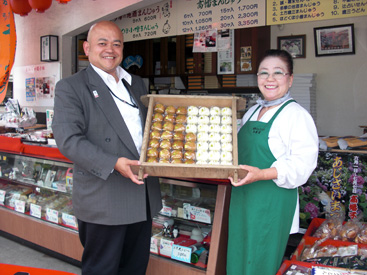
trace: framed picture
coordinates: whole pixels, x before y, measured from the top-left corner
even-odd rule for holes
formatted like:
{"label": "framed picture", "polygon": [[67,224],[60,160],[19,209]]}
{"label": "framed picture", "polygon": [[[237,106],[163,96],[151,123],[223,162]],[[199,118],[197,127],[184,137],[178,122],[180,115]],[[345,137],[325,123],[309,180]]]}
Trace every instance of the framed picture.
{"label": "framed picture", "polygon": [[278,43],[278,49],[280,49],[285,50],[291,54],[293,58],[305,58],[306,56],[306,35],[293,35],[291,36],[286,36],[278,37],[277,41]]}
{"label": "framed picture", "polygon": [[354,24],[345,24],[347,25],[330,26],[324,27],[314,28],[315,48],[315,55],[318,56],[336,55],[355,54],[354,33]]}
{"label": "framed picture", "polygon": [[47,62],[58,61],[59,57],[58,52],[58,36],[50,35],[46,35],[48,36],[41,36],[40,41],[40,60],[43,62]]}

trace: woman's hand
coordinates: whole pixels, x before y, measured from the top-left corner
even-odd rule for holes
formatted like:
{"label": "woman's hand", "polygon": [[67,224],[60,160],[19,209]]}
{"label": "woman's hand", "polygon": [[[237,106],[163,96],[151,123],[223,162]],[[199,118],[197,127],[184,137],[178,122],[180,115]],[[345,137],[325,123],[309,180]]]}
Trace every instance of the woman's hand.
{"label": "woman's hand", "polygon": [[[136,160],[132,160],[122,157],[117,160],[117,161],[114,168],[117,171],[123,176],[127,178],[129,178],[135,183],[140,185],[145,183],[142,181],[138,179],[138,175],[133,174],[133,173],[130,166],[133,165],[140,165],[140,161]],[[145,178],[149,175],[145,174],[144,177]]]}
{"label": "woman's hand", "polygon": [[240,186],[252,183],[257,181],[275,179],[277,178],[277,172],[276,168],[260,169],[256,167],[252,166],[244,165],[240,165],[240,168],[248,171],[247,175],[243,179],[239,179],[239,181],[238,182],[234,182],[233,178],[229,176],[229,180],[230,180],[232,185],[238,187],[236,186]]}

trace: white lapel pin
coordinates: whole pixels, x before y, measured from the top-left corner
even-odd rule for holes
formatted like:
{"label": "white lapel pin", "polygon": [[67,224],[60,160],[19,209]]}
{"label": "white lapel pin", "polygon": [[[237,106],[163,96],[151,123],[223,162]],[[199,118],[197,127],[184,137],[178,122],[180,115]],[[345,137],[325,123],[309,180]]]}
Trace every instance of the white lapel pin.
{"label": "white lapel pin", "polygon": [[99,97],[98,93],[95,89],[93,92],[94,97],[97,98]]}

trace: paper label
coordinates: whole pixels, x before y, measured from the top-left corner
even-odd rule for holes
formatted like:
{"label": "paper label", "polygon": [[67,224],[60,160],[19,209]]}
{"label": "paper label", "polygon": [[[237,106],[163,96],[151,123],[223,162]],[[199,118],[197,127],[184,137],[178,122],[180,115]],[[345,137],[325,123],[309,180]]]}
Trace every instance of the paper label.
{"label": "paper label", "polygon": [[62,218],[63,224],[73,227],[77,227],[77,224],[76,219],[74,215],[71,215],[66,213],[62,213]]}
{"label": "paper label", "polygon": [[190,219],[196,221],[210,224],[211,223],[211,219],[210,210],[208,209],[192,206],[190,208]]}
{"label": "paper label", "polygon": [[38,205],[31,203],[30,206],[30,215],[38,218],[41,218],[41,213],[42,207]]}
{"label": "paper label", "polygon": [[58,211],[57,211],[53,209],[47,208],[46,213],[46,220],[50,221],[51,222],[59,224],[58,223]]}
{"label": "paper label", "polygon": [[162,255],[166,256],[171,257],[172,253],[172,249],[174,242],[175,241],[164,239],[162,237],[160,245],[160,255]]}
{"label": "paper label", "polygon": [[15,210],[16,212],[25,213],[25,201],[19,200],[15,200]]}
{"label": "paper label", "polygon": [[158,242],[159,240],[153,236],[152,238],[151,236],[150,251],[152,253],[158,254]]}
{"label": "paper label", "polygon": [[192,262],[191,261],[191,256],[192,248],[188,247],[181,246],[177,245],[174,244],[172,248],[172,254],[171,258],[176,260],[188,263]]}
{"label": "paper label", "polygon": [[172,213],[172,208],[170,207],[164,206],[161,210],[161,214],[167,216],[171,217]]}
{"label": "paper label", "polygon": [[0,190],[0,203],[3,204],[4,204],[6,191],[2,190]]}

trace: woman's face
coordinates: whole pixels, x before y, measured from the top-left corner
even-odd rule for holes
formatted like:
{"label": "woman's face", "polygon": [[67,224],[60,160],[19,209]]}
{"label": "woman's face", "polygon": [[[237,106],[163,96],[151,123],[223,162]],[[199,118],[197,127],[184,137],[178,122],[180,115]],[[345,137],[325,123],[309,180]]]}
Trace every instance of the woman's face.
{"label": "woman's face", "polygon": [[[265,100],[269,101],[273,100],[278,99],[284,96],[292,85],[293,79],[293,75],[289,75],[286,63],[278,57],[267,57],[261,62],[259,67],[257,80],[258,82],[258,86]],[[269,75],[267,78],[263,79],[261,75],[265,76]]]}

